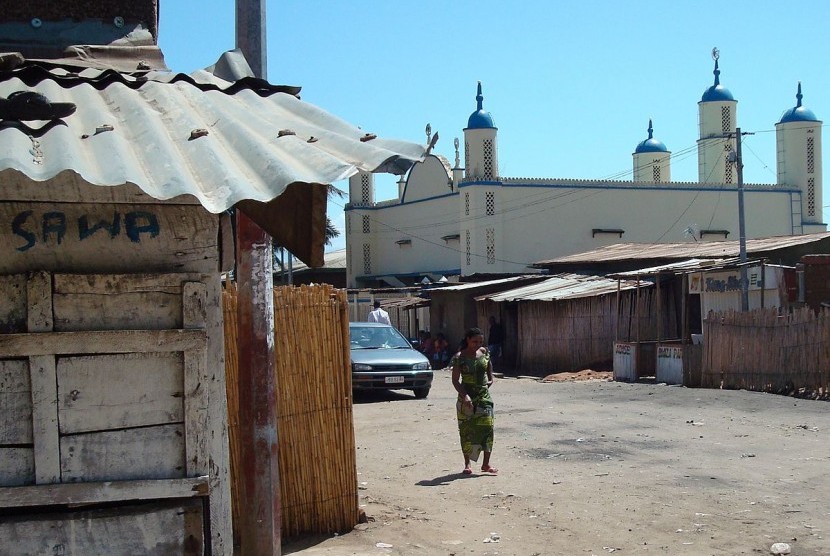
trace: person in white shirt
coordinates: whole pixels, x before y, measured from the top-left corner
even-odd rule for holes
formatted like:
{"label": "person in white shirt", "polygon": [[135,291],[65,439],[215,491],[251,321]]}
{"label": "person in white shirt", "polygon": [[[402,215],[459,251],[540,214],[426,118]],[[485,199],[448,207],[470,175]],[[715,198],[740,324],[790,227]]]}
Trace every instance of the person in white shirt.
{"label": "person in white shirt", "polygon": [[367,320],[369,322],[373,322],[391,325],[391,320],[390,320],[388,312],[382,309],[380,302],[376,300],[373,305],[374,309],[369,312]]}

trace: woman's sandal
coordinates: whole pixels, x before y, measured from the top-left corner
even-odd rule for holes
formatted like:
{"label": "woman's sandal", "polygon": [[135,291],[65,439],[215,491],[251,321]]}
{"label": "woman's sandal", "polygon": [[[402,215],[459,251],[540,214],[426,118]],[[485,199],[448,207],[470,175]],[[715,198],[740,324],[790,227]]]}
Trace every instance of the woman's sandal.
{"label": "woman's sandal", "polygon": [[483,473],[487,473],[492,474],[494,475],[498,473],[498,469],[488,465],[489,466],[482,466],[481,470]]}
{"label": "woman's sandal", "polygon": [[462,474],[467,475],[471,475],[472,473],[472,469],[468,467],[464,469],[463,468]]}

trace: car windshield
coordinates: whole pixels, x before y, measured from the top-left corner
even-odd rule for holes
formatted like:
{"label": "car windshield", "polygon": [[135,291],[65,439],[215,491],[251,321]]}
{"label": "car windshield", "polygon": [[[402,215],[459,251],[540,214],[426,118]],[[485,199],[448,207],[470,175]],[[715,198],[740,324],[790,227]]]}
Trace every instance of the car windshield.
{"label": "car windshield", "polygon": [[361,326],[352,326],[350,329],[350,341],[352,349],[391,349],[412,348],[409,343],[397,330],[392,327],[386,326],[379,327]]}

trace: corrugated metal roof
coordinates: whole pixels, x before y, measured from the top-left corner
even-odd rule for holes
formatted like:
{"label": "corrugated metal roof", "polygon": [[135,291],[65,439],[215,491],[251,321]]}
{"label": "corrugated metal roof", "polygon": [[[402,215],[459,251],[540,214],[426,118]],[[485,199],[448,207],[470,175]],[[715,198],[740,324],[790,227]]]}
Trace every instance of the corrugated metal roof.
{"label": "corrugated metal roof", "polygon": [[[653,275],[659,272],[664,273],[673,273],[680,274],[688,272],[694,272],[705,270],[719,269],[733,267],[740,264],[740,258],[731,258],[727,259],[693,259],[629,271],[609,274],[607,276],[613,278],[633,278],[638,276]],[[758,261],[750,261],[754,264]]]}
{"label": "corrugated metal roof", "polygon": [[[596,276],[563,273],[549,278],[541,282],[502,292],[476,297],[476,301],[485,300],[497,302],[516,301],[552,301],[591,297],[613,293],[618,290],[618,280]],[[637,282],[623,280],[619,282],[620,290],[629,290],[637,287]],[[649,287],[652,285],[641,283],[640,287]]]}
{"label": "corrugated metal roof", "polygon": [[743,264],[739,257],[724,259],[695,259],[629,271],[609,274],[607,276],[611,278],[619,278],[623,279],[634,278],[638,276],[645,277],[659,273],[657,272],[668,274],[683,274],[715,271],[739,268],[743,266],[751,267],[763,265],[769,268],[796,268],[786,265],[763,263],[763,259],[749,259]]}
{"label": "corrugated metal roof", "polygon": [[[331,269],[344,270],[347,268],[347,252],[345,248],[338,250],[332,251],[324,254],[324,265],[318,268],[333,270]],[[309,266],[302,262],[298,262],[293,265],[293,272],[298,272],[308,270]]]}
{"label": "corrugated metal roof", "polygon": [[547,277],[545,276],[537,274],[532,275],[512,276],[512,277],[496,279],[478,282],[472,282],[432,289],[433,292],[454,291],[459,291],[472,290],[519,281],[538,280],[543,280]]}
{"label": "corrugated metal roof", "polygon": [[[57,70],[34,69],[27,72],[25,66],[0,75],[0,96],[5,97],[16,91],[35,90],[53,102],[74,103],[78,110],[44,133],[28,133],[10,125],[0,128],[0,169],[12,168],[39,182],[69,169],[95,185],[119,185],[131,182],[156,199],[167,199],[184,194],[193,195],[211,212],[218,213],[245,199],[267,202],[281,194],[293,182],[329,184],[343,179],[361,170],[403,172],[424,154],[425,148],[413,143],[376,138],[370,141],[361,141],[366,132],[290,94],[280,94],[273,88],[256,88],[265,82],[251,78],[247,83],[204,84],[171,75],[166,83],[149,76],[144,81],[112,71],[85,70],[85,76],[64,76]],[[191,140],[191,133],[200,128],[208,134]],[[95,131],[112,125],[112,131]],[[39,156],[31,155],[35,143]]]}
{"label": "corrugated metal roof", "polygon": [[430,306],[430,300],[428,299],[417,297],[407,297],[405,298],[379,298],[382,308],[387,309],[395,308],[397,309],[410,310]]}
{"label": "corrugated metal roof", "polygon": [[[541,268],[558,264],[608,262],[635,259],[661,259],[718,258],[737,257],[739,253],[739,241],[725,241],[688,243],[659,243],[655,244],[637,243],[618,243],[594,250],[537,262],[531,266]],[[780,236],[745,240],[748,254],[770,251],[814,242],[830,237],[830,232],[792,236]]]}

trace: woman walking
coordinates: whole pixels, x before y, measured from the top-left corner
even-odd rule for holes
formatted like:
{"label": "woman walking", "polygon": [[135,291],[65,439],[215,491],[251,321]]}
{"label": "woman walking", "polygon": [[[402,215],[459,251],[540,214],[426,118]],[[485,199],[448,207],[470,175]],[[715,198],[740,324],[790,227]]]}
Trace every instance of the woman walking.
{"label": "woman walking", "polygon": [[456,409],[462,451],[464,458],[463,474],[472,474],[471,461],[477,461],[480,453],[485,453],[480,471],[490,474],[496,474],[498,470],[490,465],[494,431],[494,420],[493,403],[488,389],[493,383],[493,369],[487,349],[483,347],[484,339],[482,331],[477,328],[468,329],[461,343],[460,350],[452,359],[452,383],[458,394]]}

